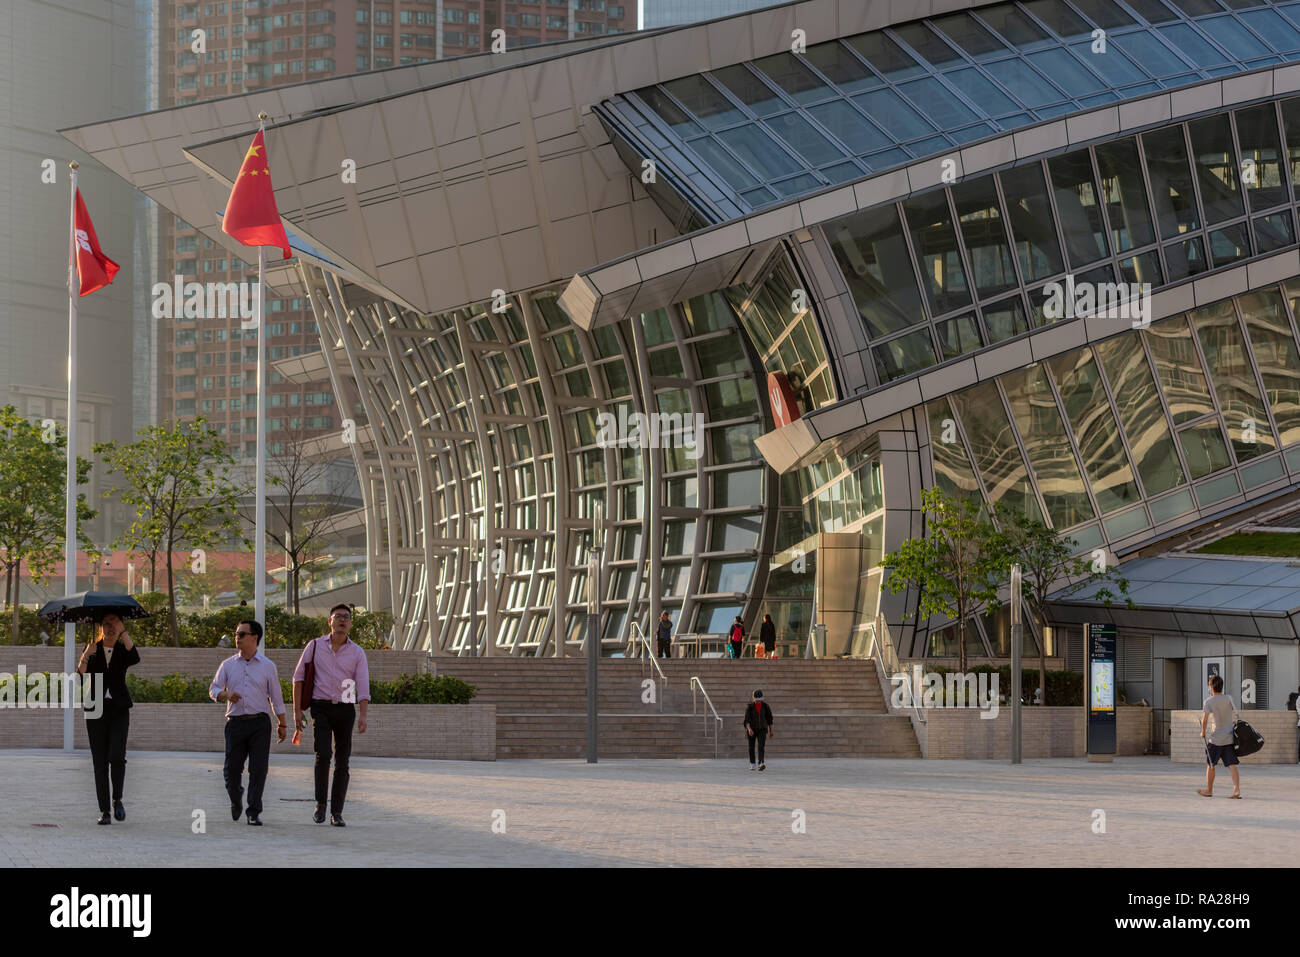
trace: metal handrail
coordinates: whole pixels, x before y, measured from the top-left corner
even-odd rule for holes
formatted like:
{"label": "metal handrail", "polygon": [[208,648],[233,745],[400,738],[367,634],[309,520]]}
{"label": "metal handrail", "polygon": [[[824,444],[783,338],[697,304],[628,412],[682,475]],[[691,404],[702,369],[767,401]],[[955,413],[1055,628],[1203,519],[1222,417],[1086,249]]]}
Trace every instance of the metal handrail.
{"label": "metal handrail", "polygon": [[[719,735],[723,719],[714,706],[707,692],[698,676],[692,676],[690,680],[692,690],[693,708],[693,714],[697,713],[696,689],[703,694],[708,708],[713,714],[715,721],[714,729],[715,745],[715,759],[718,755],[718,747]],[[708,714],[704,716],[707,727]]]}
{"label": "metal handrail", "polygon": [[870,645],[868,652],[878,663],[885,678],[891,681],[896,677],[901,678],[907,695],[906,699],[919,723],[923,723],[927,720],[922,709],[917,706],[917,698],[910,677],[905,670],[889,635],[887,626],[882,616],[878,616],[877,621],[870,626]]}
{"label": "metal handrail", "polygon": [[[648,639],[637,622],[633,621],[630,625],[630,631],[636,640],[638,650],[643,647],[655,671],[658,675],[662,686],[662,691],[666,693],[668,679],[657,662],[657,658],[652,652]],[[660,711],[662,712],[665,694],[660,692],[657,696]]]}

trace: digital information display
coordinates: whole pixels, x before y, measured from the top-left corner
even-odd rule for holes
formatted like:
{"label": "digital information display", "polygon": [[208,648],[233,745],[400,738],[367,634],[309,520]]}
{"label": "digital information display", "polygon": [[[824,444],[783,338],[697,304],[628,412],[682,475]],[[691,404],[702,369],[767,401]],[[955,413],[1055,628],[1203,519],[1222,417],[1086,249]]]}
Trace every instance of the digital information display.
{"label": "digital information display", "polygon": [[1088,655],[1087,723],[1087,750],[1089,754],[1114,754],[1116,750],[1116,665],[1116,627],[1112,624],[1089,623],[1084,625],[1084,640]]}

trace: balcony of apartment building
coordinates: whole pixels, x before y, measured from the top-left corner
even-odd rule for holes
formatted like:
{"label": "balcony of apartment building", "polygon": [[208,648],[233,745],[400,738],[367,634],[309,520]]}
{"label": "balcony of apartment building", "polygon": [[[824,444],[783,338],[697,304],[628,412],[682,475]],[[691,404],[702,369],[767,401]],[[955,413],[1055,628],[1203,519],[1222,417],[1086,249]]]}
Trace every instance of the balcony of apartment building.
{"label": "balcony of apartment building", "polygon": [[178,22],[181,27],[195,27],[199,25],[199,8],[196,4],[192,6],[182,6],[177,8],[177,16]]}

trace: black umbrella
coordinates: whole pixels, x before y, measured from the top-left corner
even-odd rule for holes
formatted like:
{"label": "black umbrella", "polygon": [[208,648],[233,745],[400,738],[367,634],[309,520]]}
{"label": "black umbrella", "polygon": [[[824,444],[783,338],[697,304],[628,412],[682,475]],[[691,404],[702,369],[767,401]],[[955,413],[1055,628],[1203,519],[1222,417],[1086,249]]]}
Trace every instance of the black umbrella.
{"label": "black umbrella", "polygon": [[132,597],[121,593],[88,591],[49,601],[38,612],[39,617],[56,624],[90,622],[100,622],[107,614],[114,614],[123,619],[150,617],[148,612]]}

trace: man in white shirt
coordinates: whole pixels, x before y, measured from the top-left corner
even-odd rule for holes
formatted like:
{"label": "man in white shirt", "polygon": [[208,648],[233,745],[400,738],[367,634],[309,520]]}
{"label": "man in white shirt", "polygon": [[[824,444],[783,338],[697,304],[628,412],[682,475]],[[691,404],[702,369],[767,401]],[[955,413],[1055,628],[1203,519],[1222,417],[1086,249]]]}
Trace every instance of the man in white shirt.
{"label": "man in white shirt", "polygon": [[[1229,770],[1233,779],[1234,791],[1229,797],[1241,799],[1237,754],[1234,745],[1233,725],[1235,709],[1231,696],[1223,695],[1223,678],[1219,675],[1212,675],[1208,684],[1211,693],[1203,703],[1203,715],[1201,723],[1201,736],[1206,745],[1207,760],[1206,785],[1204,789],[1198,789],[1197,793],[1206,797],[1211,797],[1217,762],[1221,760]],[[1207,738],[1207,725],[1212,717],[1215,725]]]}

